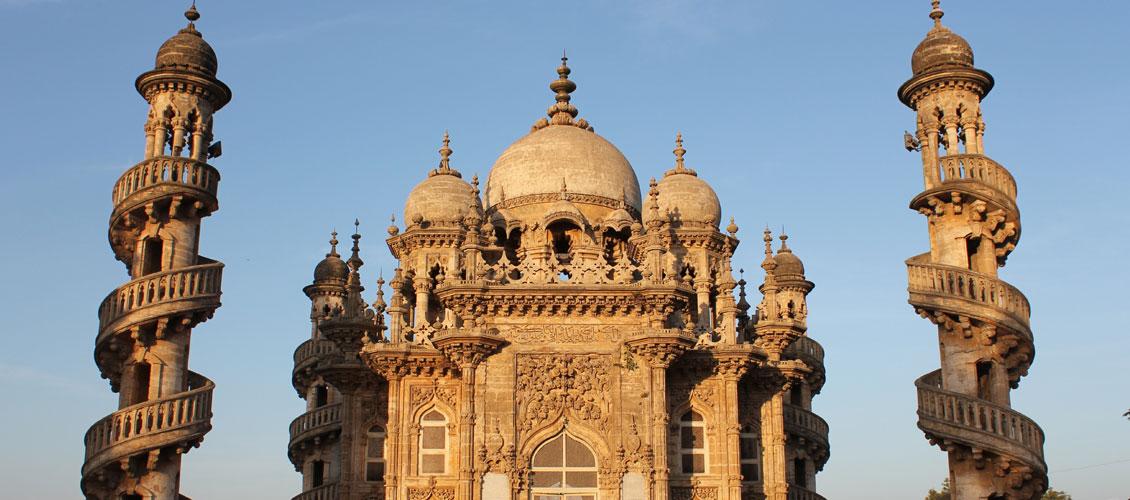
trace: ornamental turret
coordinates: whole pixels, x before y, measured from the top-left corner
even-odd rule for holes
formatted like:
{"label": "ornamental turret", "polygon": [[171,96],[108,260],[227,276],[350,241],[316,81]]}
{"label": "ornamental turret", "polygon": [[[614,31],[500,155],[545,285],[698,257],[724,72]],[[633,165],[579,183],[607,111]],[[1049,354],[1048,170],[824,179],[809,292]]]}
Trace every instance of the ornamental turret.
{"label": "ornamental turret", "polygon": [[931,251],[908,259],[909,301],[917,313],[936,324],[942,367],[918,379],[919,425],[930,441],[948,453],[951,487],[956,498],[1039,499],[1047,485],[1047,470],[1043,454],[1043,432],[1032,420],[1011,409],[1009,392],[1027,372],[1034,355],[1029,302],[1020,291],[997,277],[1019,239],[1020,227],[1016,182],[1008,170],[985,154],[985,122],[980,105],[995,83],[990,74],[975,67],[971,45],[940,22],[944,14],[936,0],[930,15],[935,24],[912,55],[912,77],[898,89],[899,99],[916,112],[916,133],[906,137],[906,149],[920,151],[925,190],[913,198],[910,207],[927,217]]}
{"label": "ornamental turret", "polygon": [[216,77],[218,59],[195,25],[200,16],[194,6],[185,13],[188,24],[159,48],[154,69],[137,77],[136,88],[149,104],[143,161],[124,172],[113,188],[109,239],[116,258],[125,264],[132,280],[112,292],[99,307],[100,330],[95,343],[95,358],[103,377],[109,379],[113,390],[119,392],[119,410],[98,422],[87,433],[82,488],[88,499],[146,498],[169,499],[183,498],[179,493],[181,456],[200,443],[211,427],[212,381],[188,369],[189,341],[195,326],[210,318],[219,305],[222,263],[199,255],[202,220],[218,209],[217,190],[220,173],[206,161],[220,155],[219,143],[213,143],[213,115],[231,99],[230,89]]}

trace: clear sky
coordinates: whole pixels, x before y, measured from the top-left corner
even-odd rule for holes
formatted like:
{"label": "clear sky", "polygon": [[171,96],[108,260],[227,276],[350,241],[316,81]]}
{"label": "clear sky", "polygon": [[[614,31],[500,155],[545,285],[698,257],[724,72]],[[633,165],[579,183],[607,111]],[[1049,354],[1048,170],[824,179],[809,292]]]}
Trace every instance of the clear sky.
{"label": "clear sky", "polygon": [[[934,329],[906,304],[904,259],[928,249],[926,221],[905,207],[922,186],[918,156],[902,150],[902,130],[914,128],[913,113],[898,102],[894,91],[910,75],[909,54],[930,27],[928,0],[682,2],[674,0],[515,2],[201,1],[198,27],[220,55],[219,76],[234,90],[234,101],[216,116],[216,137],[224,142],[219,213],[204,221],[202,254],[225,262],[224,307],[193,335],[191,368],[216,380],[214,431],[187,457],[182,490],[201,499],[280,499],[299,492],[300,481],[286,457],[288,423],[304,409],[290,385],[293,349],[309,334],[306,286],[333,227],[346,231],[356,216],[362,223],[366,281],[395,267],[382,240],[390,213],[400,213],[407,191],[435,167],[442,132],[451,130],[454,168],[484,177],[497,155],[545,112],[561,48],[568,48],[580,113],[628,156],[642,181],[671,167],[675,131],[685,133],[688,163],[718,190],[725,216],[735,215],[746,243],[735,257],[753,283],[760,281],[757,237],[764,225],[785,226],[816,287],[810,298],[810,334],[827,349],[828,382],[813,406],[831,425],[832,456],[816,485],[831,500],[920,498],[946,476],[944,453],[930,447],[916,428],[914,379],[939,366]],[[9,499],[77,498],[85,429],[117,404],[91,359],[98,303],[128,277],[106,242],[111,186],[121,172],[142,158],[146,105],[133,88],[134,77],[151,67],[157,47],[183,25],[184,2],[129,0],[0,0],[0,199],[3,347],[0,351],[0,483]],[[1038,352],[1031,373],[1013,393],[1013,405],[1043,425],[1052,485],[1085,500],[1125,499],[1130,492],[1130,422],[1120,416],[1130,405],[1127,377],[1127,211],[1120,206],[1130,185],[1125,140],[1130,16],[1121,1],[944,0],[945,23],[971,41],[978,65],[994,74],[998,85],[985,103],[987,153],[1011,169],[1019,184],[1024,236],[1001,276],[1028,294]]]}

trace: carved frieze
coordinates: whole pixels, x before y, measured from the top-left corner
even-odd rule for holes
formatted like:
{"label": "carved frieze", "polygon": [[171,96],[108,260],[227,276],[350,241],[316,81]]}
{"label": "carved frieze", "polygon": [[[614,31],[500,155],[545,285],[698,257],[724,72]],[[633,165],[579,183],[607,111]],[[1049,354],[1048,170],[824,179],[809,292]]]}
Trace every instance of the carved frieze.
{"label": "carved frieze", "polygon": [[588,424],[595,429],[607,429],[611,410],[611,373],[613,366],[610,356],[594,354],[563,355],[559,354],[535,355],[518,355],[516,397],[519,407],[519,419],[522,431],[530,431],[563,415],[571,419]]}
{"label": "carved frieze", "polygon": [[514,343],[535,344],[585,344],[605,342],[619,342],[625,335],[616,327],[605,325],[578,325],[558,324],[556,325],[525,325],[509,327],[500,327],[499,331],[501,336]]}

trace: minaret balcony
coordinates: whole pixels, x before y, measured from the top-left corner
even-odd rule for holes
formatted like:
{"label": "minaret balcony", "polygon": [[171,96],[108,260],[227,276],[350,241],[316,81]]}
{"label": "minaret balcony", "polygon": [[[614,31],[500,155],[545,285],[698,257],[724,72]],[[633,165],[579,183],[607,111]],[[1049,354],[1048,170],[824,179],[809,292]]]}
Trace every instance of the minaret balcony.
{"label": "minaret balcony", "polygon": [[293,498],[292,500],[339,500],[338,489],[338,483],[334,482],[317,487],[301,493]]}
{"label": "minaret balcony", "polygon": [[340,434],[342,423],[342,403],[334,403],[311,410],[293,420],[289,429],[290,438],[289,445],[289,455],[292,462],[297,466],[301,464],[301,451],[311,444],[316,446]]}
{"label": "minaret balcony", "polygon": [[120,461],[138,454],[175,445],[181,453],[187,451],[188,445],[198,443],[211,428],[213,382],[198,374],[189,371],[190,390],[123,408],[98,421],[85,434],[86,453],[82,471],[85,480],[105,466],[117,467]]}
{"label": "minaret balcony", "polygon": [[1032,335],[1030,327],[1030,305],[1028,299],[1015,287],[993,276],[953,266],[928,263],[918,263],[907,261],[909,302],[916,307],[932,311],[940,311],[952,314],[963,315],[989,322],[998,326],[1003,326],[1021,335],[1031,343]]}
{"label": "minaret balcony", "polygon": [[140,162],[123,173],[114,185],[112,197],[115,208],[113,220],[122,214],[159,199],[175,195],[183,195],[204,203],[206,213],[217,209],[217,194],[220,177],[218,170],[208,164],[187,157],[167,156],[156,156]]}
{"label": "minaret balcony", "polygon": [[797,359],[805,362],[811,368],[822,371],[824,366],[823,362],[825,356],[823,347],[815,340],[806,336],[802,336],[797,338],[784,350],[783,354],[786,359]]}
{"label": "minaret balcony", "polygon": [[1017,184],[1011,173],[1006,168],[987,156],[980,154],[954,154],[939,157],[936,169],[927,170],[926,190],[918,195],[910,204],[913,209],[919,209],[927,199],[940,193],[963,192],[990,203],[1010,213],[1010,219],[1016,219],[1018,211],[1016,204]]}
{"label": "minaret balcony", "polygon": [[294,362],[294,368],[292,372],[292,383],[300,396],[305,395],[306,385],[314,375],[314,367],[320,359],[338,351],[336,344],[328,339],[309,339],[299,345],[296,349],[293,356]]}
{"label": "minaret balcony", "polygon": [[944,441],[947,445],[956,442],[976,449],[988,451],[1019,460],[1040,473],[1046,474],[1047,469],[1044,460],[1044,432],[1033,420],[1007,407],[962,394],[942,389],[941,370],[937,370],[917,379],[919,428],[924,431],[931,440]]}
{"label": "minaret balcony", "polygon": [[220,306],[221,284],[223,264],[216,262],[207,264],[186,267],[147,275],[124,284],[108,295],[99,306],[99,327],[98,344],[115,333],[125,331],[133,326],[178,316],[192,315],[193,324],[207,318]]}
{"label": "minaret balcony", "polygon": [[820,469],[829,456],[830,447],[829,442],[829,426],[823,418],[812,412],[796,405],[785,403],[783,409],[784,424],[786,433],[799,439],[803,444],[812,448],[810,452],[817,460],[817,465]]}

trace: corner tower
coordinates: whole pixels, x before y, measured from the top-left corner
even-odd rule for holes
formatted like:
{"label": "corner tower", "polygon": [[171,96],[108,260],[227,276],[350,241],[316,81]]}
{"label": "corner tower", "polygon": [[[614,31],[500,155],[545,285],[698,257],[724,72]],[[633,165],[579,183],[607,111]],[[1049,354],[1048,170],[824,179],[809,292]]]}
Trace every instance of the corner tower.
{"label": "corner tower", "polygon": [[1047,470],[1043,454],[1044,433],[1034,421],[1010,408],[1010,392],[1027,372],[1034,355],[1029,303],[1019,290],[998,278],[998,271],[1019,240],[1020,226],[1016,183],[1009,171],[984,154],[984,121],[980,103],[995,84],[990,74],[973,66],[973,51],[968,43],[941,23],[943,13],[937,0],[930,15],[935,25],[914,52],[912,62],[913,75],[898,91],[900,100],[917,113],[916,136],[907,136],[907,149],[921,151],[925,190],[913,198],[909,207],[928,217],[931,251],[908,259],[909,301],[920,315],[937,325],[942,368],[917,379],[919,425],[928,439],[948,453],[951,485],[957,499],[1036,499],[1047,487]]}
{"label": "corner tower", "polygon": [[217,190],[220,173],[206,161],[219,154],[219,143],[212,144],[213,114],[231,100],[230,88],[216,78],[217,56],[194,25],[200,16],[194,6],[184,13],[189,23],[159,48],[154,69],[137,77],[136,88],[149,104],[143,160],[120,176],[112,191],[113,210],[110,219],[109,240],[116,258],[125,264],[131,280],[110,293],[99,307],[99,327],[94,354],[99,370],[119,395],[118,410],[95,423],[85,434],[86,451],[81,486],[86,499],[184,499],[179,490],[181,456],[200,443],[211,427],[212,381],[187,369],[192,328],[211,317],[220,304],[222,263],[198,255],[202,219],[218,209]]}

